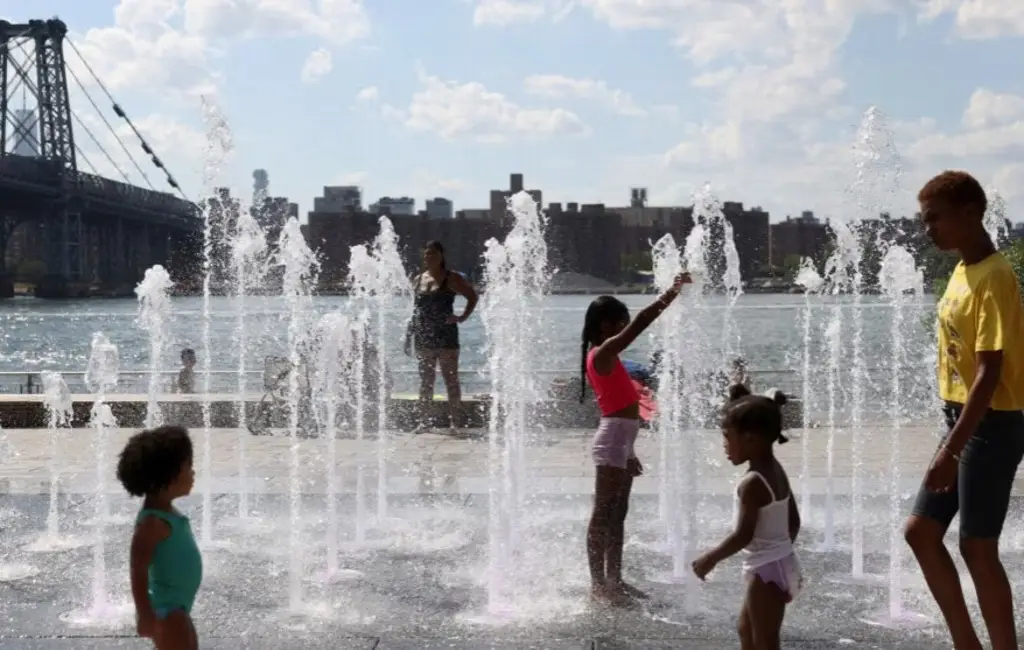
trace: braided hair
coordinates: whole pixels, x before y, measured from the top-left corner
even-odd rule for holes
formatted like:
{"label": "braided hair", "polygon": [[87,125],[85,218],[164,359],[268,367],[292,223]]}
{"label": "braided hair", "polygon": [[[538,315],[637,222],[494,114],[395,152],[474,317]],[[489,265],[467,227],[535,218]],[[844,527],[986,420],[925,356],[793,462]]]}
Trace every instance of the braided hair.
{"label": "braided hair", "polygon": [[586,311],[581,337],[581,379],[580,403],[584,402],[586,391],[586,365],[587,355],[591,347],[602,344],[601,333],[603,323],[613,322],[628,321],[630,317],[628,307],[621,301],[614,297],[605,295],[593,300]]}
{"label": "braided hair", "polygon": [[722,427],[753,433],[767,437],[773,442],[784,444],[789,441],[782,433],[783,426],[781,408],[787,401],[786,394],[776,390],[773,397],[751,394],[749,388],[742,384],[735,384],[729,387],[729,400],[725,406],[722,421]]}

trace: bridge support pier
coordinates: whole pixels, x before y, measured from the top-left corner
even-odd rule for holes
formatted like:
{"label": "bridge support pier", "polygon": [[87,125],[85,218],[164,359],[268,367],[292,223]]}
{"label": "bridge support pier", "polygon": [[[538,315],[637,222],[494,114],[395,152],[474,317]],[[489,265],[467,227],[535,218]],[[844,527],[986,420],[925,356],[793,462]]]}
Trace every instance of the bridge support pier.
{"label": "bridge support pier", "polygon": [[64,298],[85,294],[87,287],[83,285],[83,264],[82,247],[83,233],[82,212],[78,201],[72,199],[52,203],[49,207],[45,230],[46,275],[36,289],[36,296],[42,298]]}

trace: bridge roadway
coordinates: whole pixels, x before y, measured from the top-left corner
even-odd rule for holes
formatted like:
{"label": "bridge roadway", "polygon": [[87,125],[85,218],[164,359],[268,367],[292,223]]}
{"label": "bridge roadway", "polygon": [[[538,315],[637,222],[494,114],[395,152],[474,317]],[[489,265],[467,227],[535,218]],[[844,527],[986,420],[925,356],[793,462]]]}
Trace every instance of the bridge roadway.
{"label": "bridge roadway", "polygon": [[[189,282],[199,270],[197,260],[201,247],[203,226],[199,206],[167,193],[149,190],[84,172],[72,172],[46,160],[11,154],[0,156],[0,250],[5,252],[18,226],[32,228],[17,254],[21,261],[42,260],[46,265],[46,279],[36,291],[42,297],[60,297],[87,294],[94,291],[109,293],[130,290],[141,278],[145,270],[156,263],[166,265],[179,282]],[[0,298],[13,295],[13,284],[9,273],[0,274]]]}

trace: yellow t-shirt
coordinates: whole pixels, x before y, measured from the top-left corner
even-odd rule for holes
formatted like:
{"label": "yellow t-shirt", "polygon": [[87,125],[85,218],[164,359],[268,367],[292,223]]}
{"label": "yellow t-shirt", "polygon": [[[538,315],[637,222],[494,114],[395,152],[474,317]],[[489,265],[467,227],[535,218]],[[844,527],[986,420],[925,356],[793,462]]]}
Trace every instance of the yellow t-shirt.
{"label": "yellow t-shirt", "polygon": [[940,397],[944,400],[964,404],[977,374],[976,352],[1003,350],[1001,377],[989,407],[995,410],[1024,410],[1024,308],[1016,276],[1011,266],[1002,254],[997,253],[974,265],[957,264],[938,307],[938,380]]}

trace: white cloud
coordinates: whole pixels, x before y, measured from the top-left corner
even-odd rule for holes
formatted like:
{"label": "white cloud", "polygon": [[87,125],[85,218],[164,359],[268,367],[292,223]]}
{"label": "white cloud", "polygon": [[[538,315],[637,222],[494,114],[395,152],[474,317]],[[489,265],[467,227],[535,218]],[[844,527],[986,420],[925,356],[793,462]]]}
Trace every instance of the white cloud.
{"label": "white cloud", "polygon": [[[112,90],[131,89],[178,97],[214,93],[218,76],[212,72],[212,60],[225,44],[238,39],[310,36],[330,46],[340,46],[367,37],[370,32],[369,19],[361,0],[322,0],[314,4],[303,0],[121,0],[115,9],[113,26],[92,29],[71,38],[102,82]],[[83,81],[91,77],[74,55],[68,55],[70,64]]]}
{"label": "white cloud", "polygon": [[978,129],[996,125],[1011,123],[1018,120],[1024,119],[1024,97],[1012,94],[999,93],[983,88],[975,91],[972,95],[962,120],[964,126],[973,129]]}
{"label": "white cloud", "polygon": [[370,86],[362,89],[356,94],[356,100],[362,102],[369,102],[376,101],[379,97],[379,89],[375,86]]}
{"label": "white cloud", "polygon": [[954,14],[955,33],[965,39],[988,39],[1006,36],[1024,36],[1024,4],[1017,0],[920,0],[920,17],[925,20],[932,20],[944,14],[950,13]]}
{"label": "white cloud", "polygon": [[562,108],[542,109],[521,107],[500,93],[494,92],[477,82],[462,83],[443,79],[419,71],[418,76],[421,87],[413,96],[408,107],[402,110],[389,106],[383,106],[385,116],[399,120],[408,128],[414,131],[434,133],[446,140],[469,139],[484,143],[500,143],[512,138],[564,135],[583,135],[589,133],[589,129],[575,113]]}
{"label": "white cloud", "polygon": [[534,22],[538,20],[548,12],[544,3],[536,0],[480,0],[474,10],[473,19],[474,25],[506,25],[515,23]]}
{"label": "white cloud", "polygon": [[[369,18],[361,0],[321,0],[315,3],[301,0],[184,0],[184,24],[188,32],[212,39],[233,38],[267,38],[309,35],[334,45],[342,45],[367,37],[370,32]],[[146,0],[130,0],[141,3]]]}
{"label": "white cloud", "polygon": [[300,75],[301,81],[308,84],[313,83],[330,73],[333,67],[333,64],[331,52],[325,48],[319,48],[310,53],[303,65]]}
{"label": "white cloud", "polygon": [[596,101],[608,107],[618,114],[630,116],[644,116],[648,112],[638,106],[630,94],[621,90],[610,88],[604,80],[583,79],[551,74],[527,76],[524,83],[527,92],[534,95],[556,98],[575,98]]}

